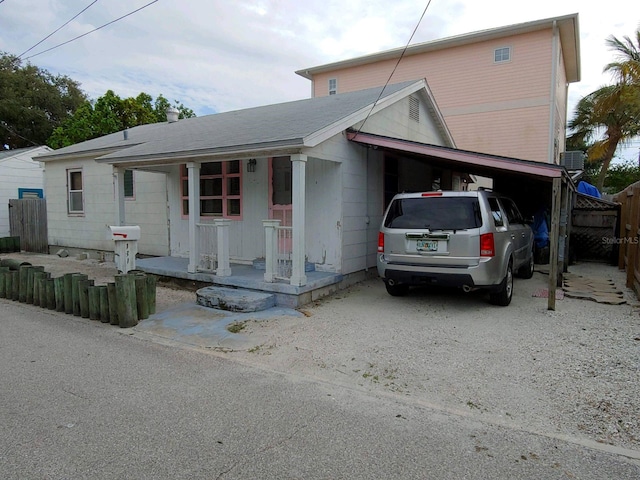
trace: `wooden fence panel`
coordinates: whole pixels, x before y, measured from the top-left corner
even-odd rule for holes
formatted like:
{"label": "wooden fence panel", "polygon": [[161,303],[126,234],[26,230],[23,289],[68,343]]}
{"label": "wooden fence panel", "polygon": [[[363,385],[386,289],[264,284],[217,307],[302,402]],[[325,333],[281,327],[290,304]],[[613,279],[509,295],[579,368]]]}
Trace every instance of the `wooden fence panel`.
{"label": "wooden fence panel", "polygon": [[638,251],[640,240],[640,182],[637,182],[615,196],[614,201],[620,203],[621,207],[621,213],[618,266],[625,269],[627,281],[626,286],[634,290],[640,299],[640,256]]}
{"label": "wooden fence panel", "polygon": [[9,199],[9,217],[11,236],[19,236],[21,240],[21,249],[29,252],[44,253],[48,253],[47,219],[46,208],[46,199],[32,198],[34,199]]}

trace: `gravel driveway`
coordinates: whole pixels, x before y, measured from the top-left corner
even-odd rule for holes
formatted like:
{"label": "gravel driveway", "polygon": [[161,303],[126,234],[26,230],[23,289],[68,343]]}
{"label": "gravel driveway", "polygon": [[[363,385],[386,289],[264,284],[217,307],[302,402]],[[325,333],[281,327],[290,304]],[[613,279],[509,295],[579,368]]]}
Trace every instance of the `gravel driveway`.
{"label": "gravel driveway", "polygon": [[[548,276],[536,272],[531,280],[516,279],[512,304],[508,308],[490,305],[486,294],[475,292],[468,294],[450,290],[415,289],[406,297],[390,297],[379,280],[366,281],[340,293],[302,308],[303,317],[281,316],[247,321],[239,334],[252,346],[244,350],[220,353],[229,358],[296,375],[310,376],[320,380],[368,390],[375,394],[400,396],[406,401],[515,428],[556,436],[564,436],[634,450],[640,459],[640,319],[637,299],[625,286],[625,274],[614,267],[601,264],[585,263],[569,267],[572,274],[612,279],[628,301],[620,306],[564,297],[556,302],[556,311],[547,311],[547,298],[533,297],[534,293],[547,287]],[[115,273],[113,265],[44,255],[29,256],[13,254],[56,274],[82,270],[98,281]],[[196,301],[193,292],[158,287],[158,311],[184,301]]]}
{"label": "gravel driveway", "polygon": [[440,290],[414,290],[406,297],[388,296],[381,281],[367,281],[335,296],[303,308],[306,318],[281,317],[259,322],[249,322],[241,334],[256,337],[256,345],[247,351],[229,353],[230,358],[240,358],[278,370],[309,375],[333,382],[410,397],[423,404],[462,414],[473,414],[490,421],[528,430],[588,439],[598,442],[640,451],[640,318],[633,293],[625,287],[625,274],[615,267],[599,264],[583,264],[570,267],[571,273],[610,279],[623,291],[627,304],[611,305],[564,297],[556,302],[556,311],[547,311],[547,299],[531,296],[547,286],[548,276],[536,272],[531,280],[516,279],[514,299],[508,308],[489,305],[487,294]]}

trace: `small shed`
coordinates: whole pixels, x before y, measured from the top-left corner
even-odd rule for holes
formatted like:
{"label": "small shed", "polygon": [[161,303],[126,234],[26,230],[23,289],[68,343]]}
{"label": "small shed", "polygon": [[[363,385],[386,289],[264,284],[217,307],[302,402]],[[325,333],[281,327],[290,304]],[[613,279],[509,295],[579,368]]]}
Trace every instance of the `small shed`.
{"label": "small shed", "polygon": [[9,200],[17,199],[38,198],[44,198],[44,170],[36,157],[41,154],[52,152],[51,148],[44,146],[33,147],[9,150],[0,150],[0,206],[0,237],[10,236],[9,205]]}

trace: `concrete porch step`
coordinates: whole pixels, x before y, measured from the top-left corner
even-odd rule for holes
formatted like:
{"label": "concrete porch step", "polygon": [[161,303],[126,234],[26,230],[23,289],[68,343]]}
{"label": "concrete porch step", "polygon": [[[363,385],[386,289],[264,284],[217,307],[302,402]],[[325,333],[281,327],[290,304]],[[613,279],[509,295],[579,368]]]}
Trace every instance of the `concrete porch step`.
{"label": "concrete porch step", "polygon": [[233,288],[211,286],[197,290],[196,295],[196,300],[197,304],[207,307],[236,312],[252,312],[264,310],[276,306],[276,297],[272,294]]}

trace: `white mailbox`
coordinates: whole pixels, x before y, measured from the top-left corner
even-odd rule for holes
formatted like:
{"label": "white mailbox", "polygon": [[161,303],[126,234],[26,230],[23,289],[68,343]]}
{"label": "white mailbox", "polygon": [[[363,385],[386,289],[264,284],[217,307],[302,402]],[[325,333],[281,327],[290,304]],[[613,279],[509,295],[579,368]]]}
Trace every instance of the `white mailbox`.
{"label": "white mailbox", "polygon": [[140,240],[141,230],[139,226],[109,226],[110,232],[110,239],[115,241],[122,240],[120,241]]}
{"label": "white mailbox", "polygon": [[137,243],[141,235],[141,230],[139,226],[109,226],[110,239],[115,242],[115,247],[114,251],[116,268],[123,274],[135,269],[135,259],[138,250]]}

